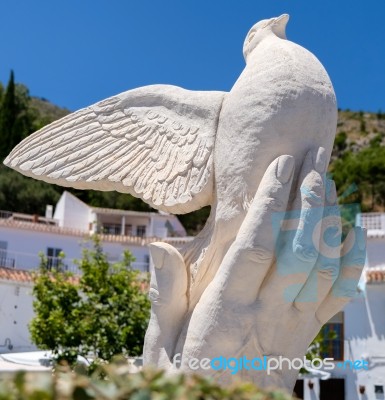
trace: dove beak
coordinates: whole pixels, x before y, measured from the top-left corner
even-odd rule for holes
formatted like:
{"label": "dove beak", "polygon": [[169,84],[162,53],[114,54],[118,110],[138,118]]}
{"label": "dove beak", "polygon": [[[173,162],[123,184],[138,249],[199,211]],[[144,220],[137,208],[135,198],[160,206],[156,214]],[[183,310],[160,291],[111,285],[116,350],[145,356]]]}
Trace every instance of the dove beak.
{"label": "dove beak", "polygon": [[288,14],[284,14],[280,16],[274,19],[273,19],[272,23],[273,29],[277,36],[283,39],[286,39],[286,35],[285,31],[287,23],[289,20],[289,16]]}
{"label": "dove beak", "polygon": [[282,25],[286,26],[287,23],[289,19],[289,15],[287,14],[282,14],[282,15],[274,19],[273,25]]}

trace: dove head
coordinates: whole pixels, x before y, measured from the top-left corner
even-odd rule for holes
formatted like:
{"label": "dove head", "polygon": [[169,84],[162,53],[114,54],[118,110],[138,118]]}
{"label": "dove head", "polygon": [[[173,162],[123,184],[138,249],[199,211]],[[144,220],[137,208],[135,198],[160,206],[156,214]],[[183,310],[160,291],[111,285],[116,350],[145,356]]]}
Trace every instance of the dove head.
{"label": "dove head", "polygon": [[260,21],[253,26],[248,33],[245,40],[243,48],[243,52],[246,63],[247,59],[250,54],[258,45],[262,41],[267,37],[271,36],[272,34],[282,39],[286,39],[286,35],[285,30],[289,18],[289,14],[284,14],[278,17]]}

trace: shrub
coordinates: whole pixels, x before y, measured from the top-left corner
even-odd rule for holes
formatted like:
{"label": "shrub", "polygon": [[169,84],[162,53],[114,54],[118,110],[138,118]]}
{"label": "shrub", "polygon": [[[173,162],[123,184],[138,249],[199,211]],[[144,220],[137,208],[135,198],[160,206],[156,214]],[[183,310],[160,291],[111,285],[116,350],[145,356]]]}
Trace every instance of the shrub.
{"label": "shrub", "polygon": [[203,377],[182,375],[166,376],[164,372],[147,369],[137,373],[130,373],[127,364],[112,363],[103,367],[105,378],[100,380],[100,372],[96,375],[89,377],[80,373],[73,373],[67,368],[63,367],[52,377],[46,373],[29,373],[21,372],[9,375],[3,381],[0,374],[0,400],[12,400],[16,399],[29,400],[121,400],[127,399],[136,400],[148,400],[153,399],[166,400],[289,400],[291,397],[279,391],[262,391],[251,383],[239,382],[227,388],[221,387],[212,380]]}
{"label": "shrub", "polygon": [[141,355],[145,331],[148,323],[150,306],[149,299],[143,289],[146,283],[140,272],[131,269],[132,255],[128,252],[124,252],[124,261],[111,265],[108,261],[97,236],[94,240],[94,250],[84,250],[83,257],[78,263],[82,276],[75,276],[67,272],[62,272],[59,264],[57,270],[48,271],[44,258],[36,277],[33,292],[35,299],[33,304],[35,315],[30,325],[31,339],[40,349],[53,351],[55,361],[66,360],[69,364],[76,363],[77,356],[87,357],[90,353],[94,361],[109,361],[116,355],[136,356]]}

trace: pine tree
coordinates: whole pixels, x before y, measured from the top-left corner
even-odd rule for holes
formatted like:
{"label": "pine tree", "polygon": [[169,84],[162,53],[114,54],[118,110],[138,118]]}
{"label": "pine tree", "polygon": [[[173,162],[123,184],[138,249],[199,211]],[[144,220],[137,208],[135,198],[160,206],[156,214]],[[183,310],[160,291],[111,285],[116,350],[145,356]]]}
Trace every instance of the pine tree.
{"label": "pine tree", "polygon": [[28,89],[23,85],[19,85],[15,84],[14,76],[14,72],[11,71],[9,81],[4,94],[2,96],[2,100],[0,104],[0,159],[4,159],[14,146],[15,146],[33,130],[32,121],[29,109],[29,96]]}
{"label": "pine tree", "polygon": [[17,113],[15,94],[15,90],[14,75],[13,71],[11,71],[10,77],[3,99],[1,106],[0,113],[0,157],[3,158],[7,155],[9,149],[11,148],[12,136],[14,132],[14,129]]}
{"label": "pine tree", "polygon": [[4,88],[1,82],[0,83],[0,108],[1,110],[1,105],[4,92]]}

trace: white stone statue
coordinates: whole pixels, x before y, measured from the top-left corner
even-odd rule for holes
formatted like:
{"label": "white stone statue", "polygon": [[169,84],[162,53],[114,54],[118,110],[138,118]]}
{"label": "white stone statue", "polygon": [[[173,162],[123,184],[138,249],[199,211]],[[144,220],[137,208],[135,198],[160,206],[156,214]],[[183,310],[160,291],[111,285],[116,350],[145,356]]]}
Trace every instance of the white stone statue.
{"label": "white stone statue", "polygon": [[[211,214],[202,232],[180,251],[165,243],[155,243],[150,248],[155,267],[151,283],[152,314],[145,341],[144,363],[167,368],[171,371],[195,371],[194,363],[189,360],[222,357],[303,357],[308,346],[323,324],[354,296],[365,256],[365,233],[359,228],[352,230],[341,246],[341,225],[333,183],[325,178],[336,128],[337,114],[335,94],[327,73],[315,56],[300,46],[286,39],[285,29],[289,16],[285,15],[256,23],[247,35],[243,49],[246,67],[229,93],[192,91],[165,85],[148,86],[128,91],[76,112],[44,128],[25,139],[13,150],[4,163],[25,175],[48,182],[80,189],[115,190],[139,197],[155,208],[174,213],[186,213],[211,204]],[[274,385],[292,390],[298,371],[286,368],[268,373],[244,368],[235,375],[229,370],[207,369],[199,363],[198,373],[210,374],[227,383],[240,376],[263,386]],[[286,210],[298,210],[297,218],[287,218]]]}

